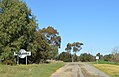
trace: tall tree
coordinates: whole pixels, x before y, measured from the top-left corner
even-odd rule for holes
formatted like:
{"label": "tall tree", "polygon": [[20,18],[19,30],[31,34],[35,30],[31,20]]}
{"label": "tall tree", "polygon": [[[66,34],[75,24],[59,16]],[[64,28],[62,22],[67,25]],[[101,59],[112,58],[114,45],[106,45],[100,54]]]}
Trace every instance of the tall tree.
{"label": "tall tree", "polygon": [[[44,39],[48,42],[46,43],[49,43],[51,49],[50,50],[51,59],[53,57],[53,58],[57,56],[58,54],[58,48],[60,48],[61,41],[61,37],[59,35],[58,31],[52,27],[50,26],[46,27],[48,28],[42,28],[44,29],[40,30],[41,34],[46,38]],[[54,56],[52,56],[52,55],[53,55]]]}
{"label": "tall tree", "polygon": [[75,58],[76,53],[82,49],[81,45],[83,45],[83,43],[75,42],[72,44],[72,48],[74,53],[72,56],[72,63],[74,60],[74,56]]}
{"label": "tall tree", "polygon": [[39,32],[41,31],[36,31],[35,34],[35,38],[33,43],[35,48],[35,52],[31,54],[34,56],[30,57],[30,61],[33,61],[31,62],[36,63],[45,62],[48,57],[50,53],[49,54],[50,49],[50,45],[46,42],[45,37]]}
{"label": "tall tree", "polygon": [[68,43],[66,48],[65,49],[66,51],[71,52],[71,51],[75,53],[72,55],[72,63],[74,59],[73,59],[77,52],[81,50],[83,48],[80,46],[84,44],[79,42],[73,42],[75,43],[70,44],[72,43]]}
{"label": "tall tree", "polygon": [[37,25],[36,22],[35,17],[36,16],[32,15],[31,11],[23,1],[19,0],[0,0],[0,57],[1,61],[9,60],[13,60],[13,52],[18,52],[21,48],[23,49],[33,51],[31,50],[30,50],[33,45],[32,43],[34,38],[34,33],[36,30]]}

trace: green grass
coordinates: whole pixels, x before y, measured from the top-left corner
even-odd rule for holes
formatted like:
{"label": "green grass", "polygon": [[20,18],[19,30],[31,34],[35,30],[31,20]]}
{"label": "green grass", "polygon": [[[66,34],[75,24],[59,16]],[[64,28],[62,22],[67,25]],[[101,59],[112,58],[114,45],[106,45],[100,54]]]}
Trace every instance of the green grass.
{"label": "green grass", "polygon": [[[106,61],[100,60],[99,59],[98,64],[110,64],[115,65],[119,65],[119,63],[115,62]],[[93,62],[93,64],[97,64],[97,62]]]}
{"label": "green grass", "polygon": [[38,64],[26,65],[18,65],[14,66],[4,65],[0,65],[0,77],[48,77],[53,73],[59,68],[63,66],[65,64],[61,62],[62,63],[54,63],[44,64],[40,64],[36,65]]}

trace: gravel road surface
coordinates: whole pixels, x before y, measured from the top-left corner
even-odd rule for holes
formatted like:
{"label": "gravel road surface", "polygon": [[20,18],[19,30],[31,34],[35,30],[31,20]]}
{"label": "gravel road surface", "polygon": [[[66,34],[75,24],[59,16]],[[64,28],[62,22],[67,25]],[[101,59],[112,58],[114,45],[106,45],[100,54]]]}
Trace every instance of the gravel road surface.
{"label": "gravel road surface", "polygon": [[63,67],[59,69],[54,73],[49,77],[110,77],[110,76],[99,70],[94,67],[90,64],[79,62],[75,62],[71,63],[65,63],[67,64]]}

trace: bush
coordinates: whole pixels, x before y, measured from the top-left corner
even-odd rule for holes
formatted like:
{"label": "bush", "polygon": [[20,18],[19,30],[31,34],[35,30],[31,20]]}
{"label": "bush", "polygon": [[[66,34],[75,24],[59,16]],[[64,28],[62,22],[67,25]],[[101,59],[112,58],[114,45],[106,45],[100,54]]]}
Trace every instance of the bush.
{"label": "bush", "polygon": [[62,52],[60,55],[59,53],[58,60],[61,60],[65,62],[71,62],[72,60],[72,55],[68,52]]}
{"label": "bush", "polygon": [[13,65],[13,61],[9,60],[5,60],[4,59],[3,64],[8,65]]}
{"label": "bush", "polygon": [[90,62],[95,60],[93,56],[90,54],[85,53],[81,54],[79,58],[81,62]]}

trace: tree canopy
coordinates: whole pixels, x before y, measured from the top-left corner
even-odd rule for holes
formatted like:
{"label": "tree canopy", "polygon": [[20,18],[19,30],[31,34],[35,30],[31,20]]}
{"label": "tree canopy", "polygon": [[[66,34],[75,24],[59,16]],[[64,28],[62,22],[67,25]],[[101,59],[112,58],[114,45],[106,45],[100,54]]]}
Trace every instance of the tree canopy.
{"label": "tree canopy", "polygon": [[0,0],[0,18],[1,16],[0,21],[0,57],[1,61],[8,60],[8,59],[13,60],[13,52],[18,52],[21,48],[27,50],[29,50],[30,47],[28,46],[32,45],[32,44],[34,37],[34,33],[36,30],[37,26],[36,22],[35,17],[31,12],[31,11],[27,6],[25,3],[20,0]]}
{"label": "tree canopy", "polygon": [[74,54],[72,56],[72,63],[74,61],[73,57],[74,58],[76,54],[76,53],[82,49],[81,45],[82,45],[84,44],[79,42],[75,42],[73,43],[68,43],[66,48],[64,49],[68,52],[74,52]]}
{"label": "tree canopy", "polygon": [[58,31],[52,27],[50,26],[46,27],[48,28],[44,28],[41,30],[40,31],[44,36],[46,39],[46,40],[50,45],[57,46],[60,48],[61,41],[61,37],[59,35]]}
{"label": "tree canopy", "polygon": [[43,28],[43,29],[38,31],[44,36],[46,41],[50,46],[50,54],[49,58],[52,58],[53,59],[57,57],[58,53],[58,48],[60,48],[61,42],[61,37],[59,36],[59,32],[51,26],[46,27],[48,28]]}

